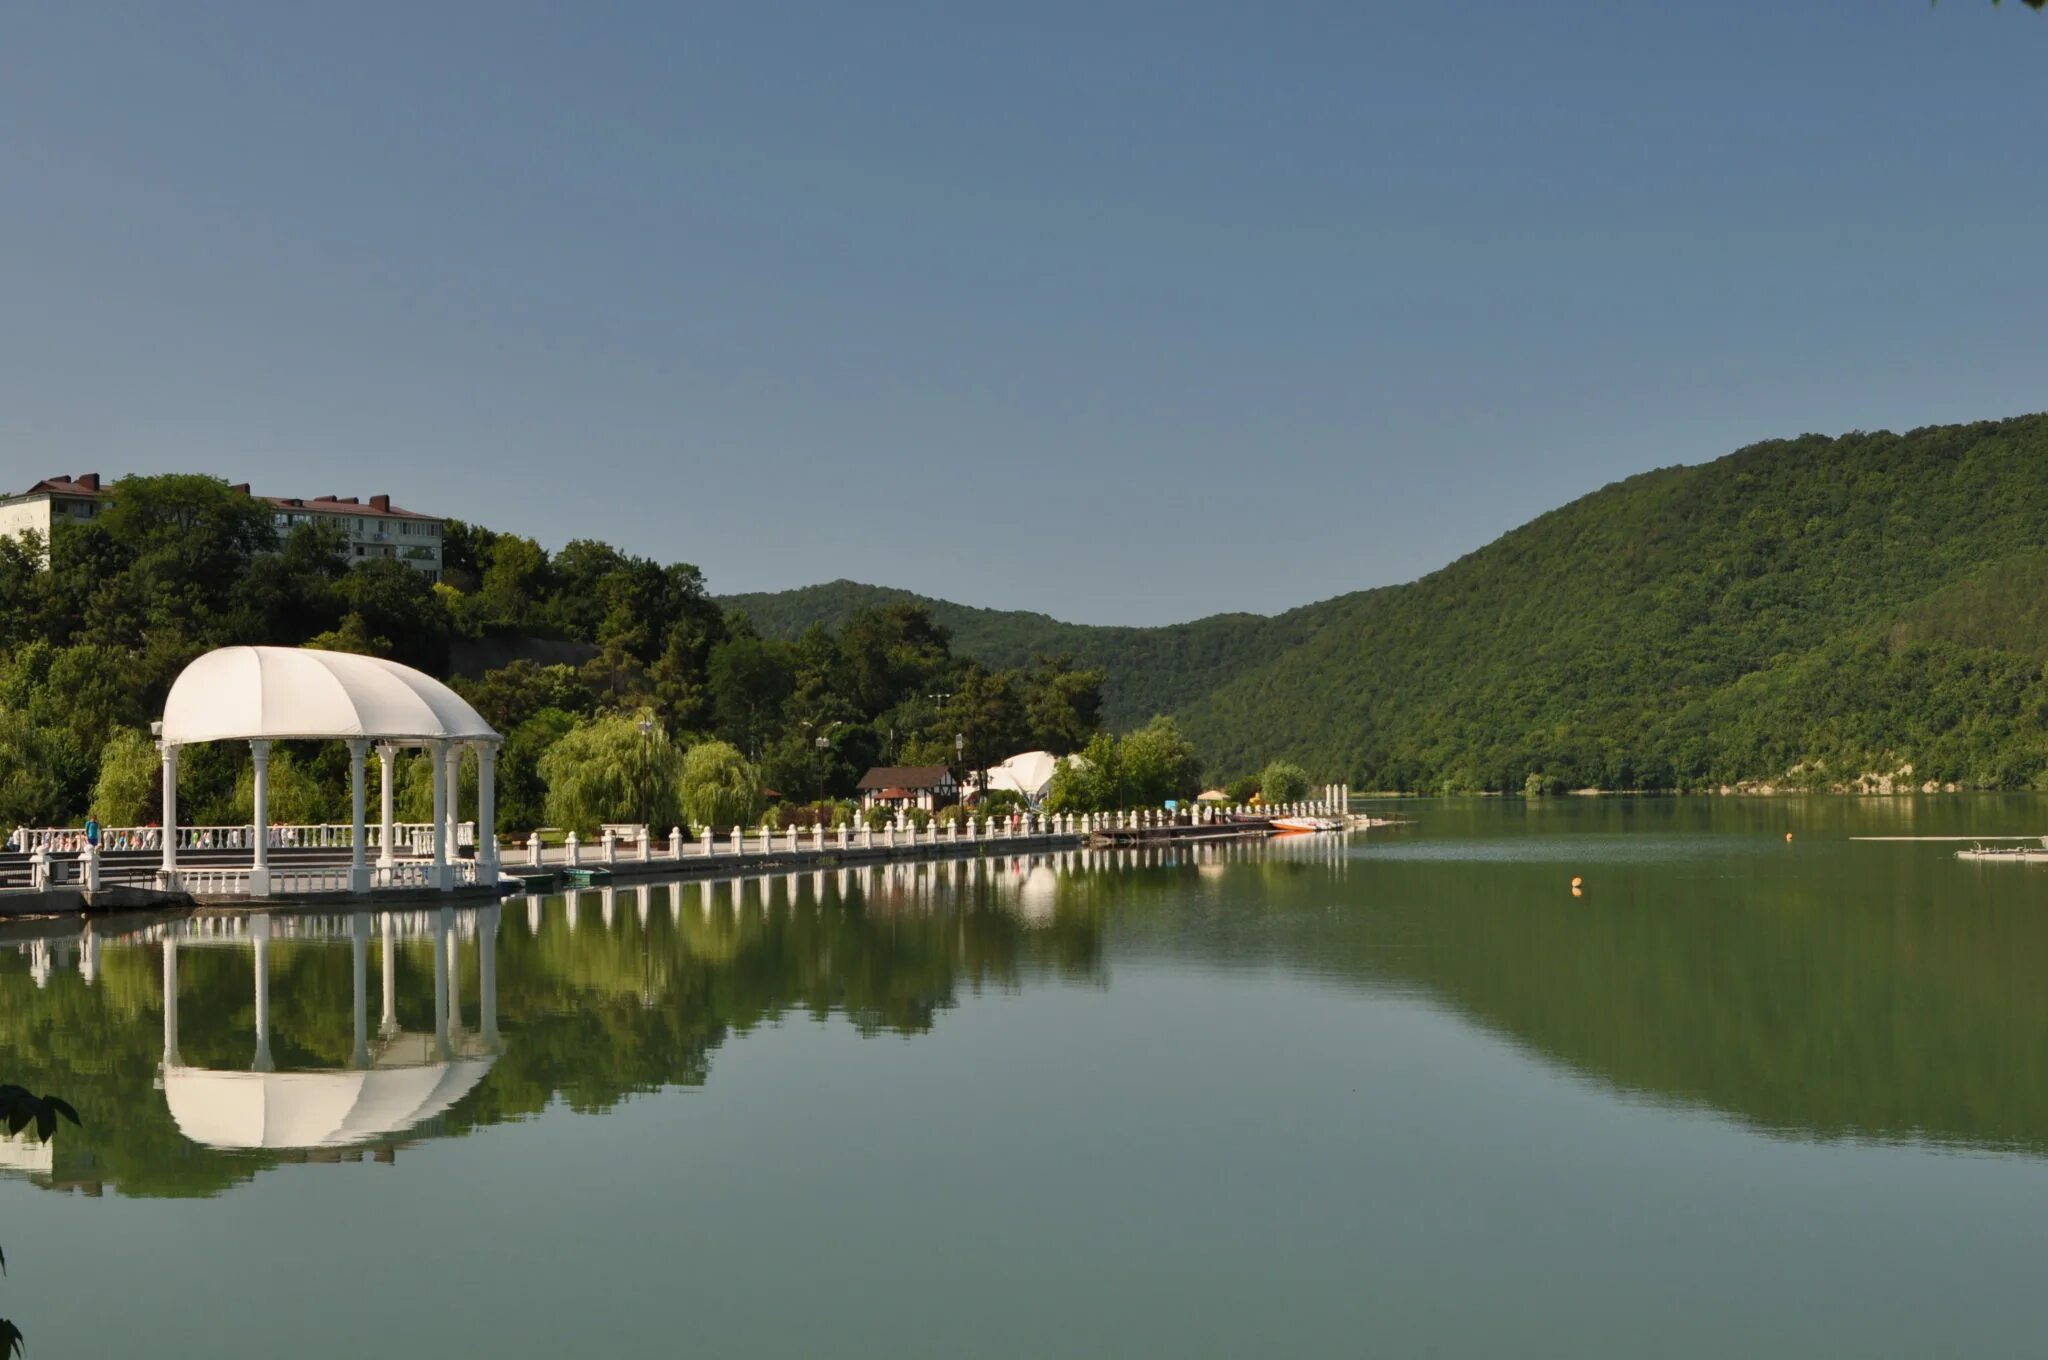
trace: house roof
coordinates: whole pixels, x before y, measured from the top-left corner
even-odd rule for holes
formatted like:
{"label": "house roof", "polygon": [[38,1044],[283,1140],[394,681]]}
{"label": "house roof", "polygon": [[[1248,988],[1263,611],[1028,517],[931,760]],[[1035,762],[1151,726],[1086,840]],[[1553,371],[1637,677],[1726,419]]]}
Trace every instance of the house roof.
{"label": "house roof", "polygon": [[101,493],[101,479],[98,473],[86,473],[73,476],[60,475],[43,479],[28,488],[22,495],[55,494],[86,496],[96,496]]}
{"label": "house roof", "polygon": [[428,515],[393,506],[388,495],[374,495],[365,501],[357,497],[341,497],[328,495],[314,498],[298,498],[262,497],[265,501],[282,510],[417,520],[439,520],[440,516]]}
{"label": "house roof", "polygon": [[884,767],[872,767],[859,781],[857,789],[864,792],[888,789],[933,789],[953,783],[948,767],[941,765],[932,766]]}
{"label": "house roof", "polygon": [[[441,516],[427,515],[392,505],[390,495],[378,494],[366,499],[328,495],[312,498],[256,497],[281,510],[417,520],[439,520]],[[46,494],[97,497],[107,492],[99,473],[83,473],[69,476],[61,475],[41,479],[19,495],[25,496]],[[248,483],[237,483],[232,489],[245,493],[251,491]]]}

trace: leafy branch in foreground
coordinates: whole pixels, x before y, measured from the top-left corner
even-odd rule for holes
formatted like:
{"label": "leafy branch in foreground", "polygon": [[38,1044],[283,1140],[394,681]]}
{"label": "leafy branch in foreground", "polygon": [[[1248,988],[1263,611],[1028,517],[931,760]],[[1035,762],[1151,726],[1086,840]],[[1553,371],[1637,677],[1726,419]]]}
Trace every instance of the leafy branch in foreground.
{"label": "leafy branch in foreground", "polygon": [[[59,1116],[78,1126],[80,1121],[76,1111],[66,1100],[50,1095],[37,1096],[22,1086],[0,1083],[0,1125],[4,1125],[9,1136],[15,1136],[33,1125],[38,1141],[46,1141],[55,1133]],[[0,1360],[15,1360],[25,1354],[24,1338],[19,1328],[8,1319],[0,1318]],[[5,1269],[4,1252],[0,1252],[0,1273]]]}

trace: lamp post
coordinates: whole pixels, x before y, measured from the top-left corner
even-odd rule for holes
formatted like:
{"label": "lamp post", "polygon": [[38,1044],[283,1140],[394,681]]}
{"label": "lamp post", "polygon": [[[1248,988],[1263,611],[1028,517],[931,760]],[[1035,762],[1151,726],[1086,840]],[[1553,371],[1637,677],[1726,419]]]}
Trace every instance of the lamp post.
{"label": "lamp post", "polygon": [[[964,776],[966,770],[964,756],[964,734],[956,732],[955,740],[956,764]],[[964,797],[960,800],[964,803]]]}
{"label": "lamp post", "polygon": [[649,779],[651,771],[651,736],[654,724],[651,717],[643,716],[637,724],[640,736],[639,821],[643,840],[647,835],[651,816],[649,788]]}

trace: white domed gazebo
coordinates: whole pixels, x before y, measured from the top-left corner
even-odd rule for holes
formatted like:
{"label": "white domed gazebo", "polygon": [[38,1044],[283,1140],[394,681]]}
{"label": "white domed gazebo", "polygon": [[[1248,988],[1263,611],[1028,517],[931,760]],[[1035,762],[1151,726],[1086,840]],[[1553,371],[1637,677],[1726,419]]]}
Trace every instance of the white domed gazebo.
{"label": "white domed gazebo", "polygon": [[[496,884],[498,864],[495,830],[495,757],[502,738],[456,693],[426,673],[381,658],[303,648],[241,646],[212,651],[191,662],[172,685],[158,729],[163,766],[162,886],[184,887],[178,867],[176,782],[179,748],[209,741],[248,741],[254,764],[252,826],[253,857],[246,881],[250,897],[270,896],[268,773],[271,744],[279,740],[341,740],[351,755],[352,828],[348,891],[362,894],[378,887],[423,886],[451,890],[459,875],[452,857],[460,755],[466,746],[478,754],[477,881]],[[394,862],[394,764],[399,748],[423,747],[432,757],[434,817],[431,866],[410,874]],[[374,870],[366,861],[366,759],[373,743],[379,755],[381,780],[379,856]]]}
{"label": "white domed gazebo", "polygon": [[[488,1074],[501,1050],[496,1003],[496,944],[500,907],[494,903],[466,913],[443,906],[430,913],[380,914],[383,1020],[372,1034],[368,1004],[368,953],[373,931],[371,913],[357,910],[346,919],[351,950],[353,1049],[346,1069],[277,1071],[271,1052],[269,947],[276,924],[266,912],[240,916],[225,933],[196,932],[186,923],[168,922],[163,931],[164,1044],[160,1085],[174,1123],[192,1141],[225,1150],[341,1148],[406,1136],[452,1107]],[[180,1054],[178,992],[181,947],[252,948],[255,1053],[248,1071],[187,1066]],[[425,937],[433,964],[433,1033],[403,1031],[397,1020],[395,948],[407,937]],[[472,943],[480,989],[477,1030],[463,1028],[460,986],[464,920],[475,927]],[[322,932],[303,927],[329,925],[335,918],[295,918],[300,936],[323,938]]]}

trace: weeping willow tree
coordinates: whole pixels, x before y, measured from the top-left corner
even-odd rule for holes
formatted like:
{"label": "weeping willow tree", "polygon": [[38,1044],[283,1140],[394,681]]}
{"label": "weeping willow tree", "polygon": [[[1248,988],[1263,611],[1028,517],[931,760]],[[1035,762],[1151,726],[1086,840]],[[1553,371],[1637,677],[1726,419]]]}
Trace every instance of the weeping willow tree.
{"label": "weeping willow tree", "polygon": [[708,827],[750,825],[759,819],[764,803],[759,773],[731,744],[713,741],[692,748],[684,762],[681,782],[683,806],[693,824]]}
{"label": "weeping willow tree", "polygon": [[549,749],[539,762],[539,773],[546,786],[545,808],[549,823],[585,834],[595,832],[602,823],[642,822],[657,828],[683,825],[685,762],[683,750],[648,713],[634,716],[609,714],[580,722]]}
{"label": "weeping willow tree", "polygon": [[92,810],[107,825],[141,825],[156,816],[160,798],[160,756],[154,743],[145,733],[133,728],[119,728],[102,747],[98,776],[94,787]]}

